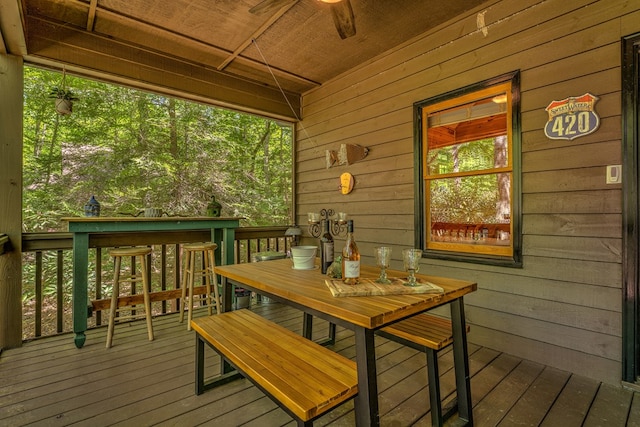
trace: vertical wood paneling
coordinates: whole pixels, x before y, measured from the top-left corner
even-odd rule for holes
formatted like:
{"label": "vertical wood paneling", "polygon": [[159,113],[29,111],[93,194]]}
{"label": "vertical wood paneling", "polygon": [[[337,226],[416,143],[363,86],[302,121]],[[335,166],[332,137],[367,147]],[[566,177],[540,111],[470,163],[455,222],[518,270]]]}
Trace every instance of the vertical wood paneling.
{"label": "vertical wood paneling", "polygon": [[[413,245],[413,103],[517,69],[521,72],[522,113],[523,231],[523,268],[516,269],[424,259],[424,267],[435,274],[478,280],[480,292],[466,298],[470,321],[479,329],[469,336],[472,342],[611,383],[620,381],[622,186],[605,184],[606,165],[621,163],[620,38],[640,30],[640,3],[624,1],[496,0],[441,26],[303,96],[303,122],[298,129],[297,166],[296,180],[298,223],[306,224],[306,212],[328,207],[347,212],[355,220],[356,236],[366,263],[372,263],[371,250],[376,244],[389,244],[394,248],[393,265],[400,268],[400,249]],[[549,140],[542,131],[548,116],[544,109],[551,101],[581,95],[587,91],[601,98],[595,108],[601,119],[600,129],[591,135],[571,141]],[[342,143],[369,146],[370,153],[362,162],[325,168],[325,150],[337,150]],[[351,195],[341,195],[337,187],[339,174],[348,171],[354,175],[356,184]],[[476,27],[476,14],[485,10],[486,36]],[[339,251],[342,241],[337,239],[336,247]]]}
{"label": "vertical wood paneling", "polygon": [[20,346],[22,341],[22,302],[21,298],[22,286],[21,254],[22,250],[22,201],[21,197],[22,171],[22,114],[23,62],[21,57],[0,55],[0,92],[3,98],[4,106],[0,110],[0,232],[10,237],[10,250],[0,255],[0,294],[2,305],[0,312],[0,349]]}

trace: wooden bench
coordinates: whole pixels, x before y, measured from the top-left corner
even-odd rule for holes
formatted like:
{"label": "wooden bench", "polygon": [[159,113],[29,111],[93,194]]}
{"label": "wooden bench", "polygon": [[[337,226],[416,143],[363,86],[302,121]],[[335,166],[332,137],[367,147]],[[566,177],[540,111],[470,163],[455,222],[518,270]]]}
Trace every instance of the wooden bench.
{"label": "wooden bench", "polygon": [[383,337],[426,353],[432,421],[432,426],[442,426],[445,420],[449,418],[457,409],[457,400],[445,409],[443,414],[439,381],[439,374],[437,356],[438,351],[453,343],[453,338],[451,320],[425,313],[421,313],[381,329],[376,332]]}
{"label": "wooden bench", "polygon": [[224,361],[253,383],[296,420],[299,426],[312,426],[313,420],[357,395],[357,371],[355,362],[266,319],[246,309],[242,309],[192,320],[191,324],[196,333],[196,394],[200,394],[206,390],[239,377],[234,373],[225,373],[229,369],[224,369],[222,374],[207,385],[204,380],[204,342],[218,353]]}

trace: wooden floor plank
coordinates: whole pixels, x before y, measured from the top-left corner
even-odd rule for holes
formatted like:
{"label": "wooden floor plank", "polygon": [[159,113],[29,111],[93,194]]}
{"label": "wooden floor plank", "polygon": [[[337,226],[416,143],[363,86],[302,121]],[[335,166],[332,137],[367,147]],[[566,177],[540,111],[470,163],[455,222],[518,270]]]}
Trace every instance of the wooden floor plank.
{"label": "wooden floor plank", "polygon": [[599,385],[597,381],[580,376],[572,375],[555,402],[544,419],[541,425],[545,427],[566,426],[581,426],[589,410],[591,404],[597,392]]}
{"label": "wooden floor plank", "polygon": [[596,427],[605,425],[609,427],[626,426],[627,418],[633,397],[633,393],[625,389],[605,384],[602,384],[599,388],[594,401],[591,406],[583,425],[585,427]]}
{"label": "wooden floor plank", "polygon": [[[160,390],[158,394],[151,396],[146,394],[143,399],[130,401],[114,410],[97,414],[78,423],[79,426],[117,425],[152,425],[172,419],[184,412],[196,411],[200,410],[191,404],[189,400],[194,400],[194,389],[192,381],[190,384],[182,384],[177,388],[168,388]],[[225,405],[229,402],[233,404],[250,404],[263,395],[257,389],[251,390],[251,384],[245,381],[237,381],[220,388],[215,394],[197,400],[197,404],[201,405],[201,411],[208,411],[208,407],[214,404]],[[251,394],[243,396],[243,401],[239,396],[249,390]],[[219,408],[213,408],[216,412],[220,414]]]}
{"label": "wooden floor plank", "polygon": [[[294,426],[290,417],[247,380],[238,380],[196,396],[194,381],[194,333],[186,330],[186,324],[180,324],[175,315],[154,317],[155,341],[147,341],[145,321],[117,325],[113,348],[105,349],[106,327],[88,330],[85,348],[76,349],[71,334],[34,340],[17,349],[6,350],[0,354],[0,426],[133,426],[234,426],[240,424],[253,427]],[[491,349],[469,344],[469,358],[475,425],[537,425],[552,426],[623,425],[640,427],[640,394],[535,364]],[[376,347],[381,426],[431,426],[425,354],[378,337]],[[272,302],[251,307],[256,312],[298,333],[302,332],[302,313],[298,310]],[[451,349],[446,349],[439,353],[441,391],[445,404],[455,398],[455,382]],[[317,420],[313,425],[335,427],[352,426],[356,419],[351,401]],[[330,348],[346,357],[356,358],[353,332],[337,327],[336,342]],[[328,323],[314,318],[314,339],[323,339],[328,333]],[[219,368],[219,357],[207,351],[206,363],[208,372]],[[446,425],[457,425],[455,415]]]}
{"label": "wooden floor plank", "polygon": [[125,423],[119,424],[123,426],[140,425],[171,426],[193,426],[212,421],[220,426],[226,425],[233,426],[254,418],[263,412],[265,403],[271,411],[276,408],[275,403],[271,402],[260,390],[252,386],[248,381],[243,379],[236,383],[245,383],[247,387],[239,393],[228,394],[228,386],[235,387],[233,383],[225,385],[199,396],[192,395],[145,415],[132,418]]}
{"label": "wooden floor plank", "polygon": [[[380,394],[397,383],[397,372],[404,372],[403,378],[407,376],[406,371],[413,372],[416,368],[416,358],[422,356],[415,351],[405,346],[401,346],[384,339],[376,338],[376,352],[377,360],[376,367],[378,374],[378,390]],[[343,423],[353,423],[354,417],[352,404],[345,404],[331,411],[314,423],[314,425],[321,426],[328,423],[332,425],[337,422],[339,425]],[[350,334],[349,339],[353,344],[353,333],[347,332]],[[380,408],[381,414],[385,411]],[[381,398],[381,402],[387,399]],[[339,353],[345,355],[343,351]]]}
{"label": "wooden floor plank", "polygon": [[567,382],[570,376],[567,372],[558,370],[553,368],[546,367],[508,413],[506,417],[498,424],[500,427],[519,426],[538,426],[542,421]]}
{"label": "wooden floor plank", "polygon": [[[387,418],[402,425],[425,426],[431,426],[431,420],[429,394],[429,390],[426,386],[423,390],[407,398],[405,402],[386,415]],[[441,394],[443,401],[443,407],[452,400],[456,398],[455,373],[453,369],[453,355],[450,351],[449,353],[444,353],[443,358],[439,358],[439,367],[451,367],[441,372],[440,382]],[[490,349],[482,348],[469,344],[469,371],[471,379],[488,366],[494,360],[499,356],[499,353]],[[457,423],[457,417],[453,416],[451,424]],[[420,408],[417,412],[414,408]],[[423,375],[427,375],[425,370]],[[419,417],[415,415],[414,410]]]}
{"label": "wooden floor plank", "polygon": [[494,426],[500,423],[504,417],[516,404],[518,400],[526,391],[533,382],[540,374],[545,366],[528,361],[522,361],[484,398],[474,407],[474,423],[478,426]]}
{"label": "wooden floor plank", "polygon": [[522,360],[506,354],[501,354],[480,372],[474,377],[475,383],[473,388],[472,386],[472,403],[474,408],[495,388],[513,371]]}
{"label": "wooden floor plank", "polygon": [[627,427],[640,427],[640,393],[635,392],[633,398],[631,406],[629,412],[627,420]]}

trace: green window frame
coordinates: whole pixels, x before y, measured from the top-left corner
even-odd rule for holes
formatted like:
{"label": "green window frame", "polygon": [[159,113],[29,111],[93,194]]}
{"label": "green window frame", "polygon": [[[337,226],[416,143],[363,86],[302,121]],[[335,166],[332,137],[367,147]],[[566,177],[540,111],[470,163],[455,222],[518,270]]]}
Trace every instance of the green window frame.
{"label": "green window frame", "polygon": [[417,247],[423,249],[424,257],[517,267],[521,267],[521,143],[519,71],[510,73],[421,101],[414,104],[415,202],[415,238]]}

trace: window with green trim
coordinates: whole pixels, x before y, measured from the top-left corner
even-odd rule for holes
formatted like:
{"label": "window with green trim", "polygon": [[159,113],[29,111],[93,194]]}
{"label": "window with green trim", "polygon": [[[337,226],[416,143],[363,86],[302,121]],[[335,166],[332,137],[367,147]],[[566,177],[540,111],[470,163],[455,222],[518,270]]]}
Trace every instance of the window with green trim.
{"label": "window with green trim", "polygon": [[416,240],[427,257],[432,257],[508,265],[520,265],[520,177],[519,73],[515,72],[414,104],[416,135],[416,186],[419,190],[416,199]]}

